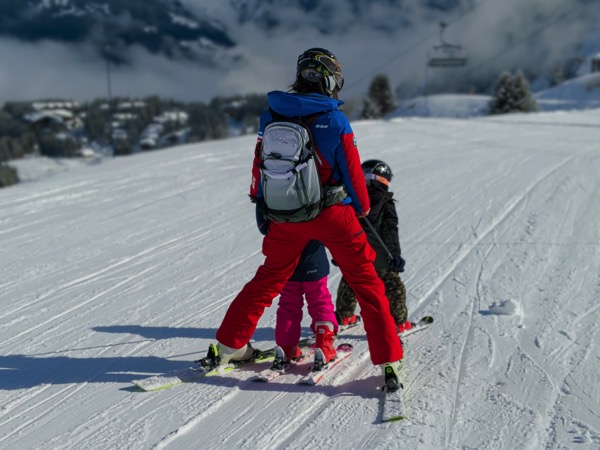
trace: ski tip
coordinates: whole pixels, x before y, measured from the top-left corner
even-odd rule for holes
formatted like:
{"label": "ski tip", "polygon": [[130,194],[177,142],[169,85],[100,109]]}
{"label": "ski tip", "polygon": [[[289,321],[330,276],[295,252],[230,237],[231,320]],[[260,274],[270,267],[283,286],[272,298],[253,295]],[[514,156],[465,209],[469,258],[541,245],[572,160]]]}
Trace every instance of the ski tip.
{"label": "ski tip", "polygon": [[175,384],[166,384],[168,385],[160,384],[147,384],[143,383],[143,380],[136,380],[132,381],[133,387],[137,392],[153,392],[165,389],[170,387]]}
{"label": "ski tip", "polygon": [[135,380],[131,382],[133,384],[132,388],[139,392],[148,392],[143,384],[138,384],[138,382],[139,381]]}
{"label": "ski tip", "polygon": [[320,377],[317,379],[314,378],[309,375],[304,378],[300,379],[298,382],[298,384],[303,385],[308,385],[313,386],[317,384],[321,377]]}
{"label": "ski tip", "polygon": [[405,416],[403,415],[398,415],[400,416],[395,416],[388,418],[381,419],[383,420],[381,421],[385,423],[388,422],[396,422],[405,419]]}
{"label": "ski tip", "polygon": [[348,343],[342,343],[337,346],[336,351],[341,352],[352,352],[354,348],[354,347],[352,344]]}

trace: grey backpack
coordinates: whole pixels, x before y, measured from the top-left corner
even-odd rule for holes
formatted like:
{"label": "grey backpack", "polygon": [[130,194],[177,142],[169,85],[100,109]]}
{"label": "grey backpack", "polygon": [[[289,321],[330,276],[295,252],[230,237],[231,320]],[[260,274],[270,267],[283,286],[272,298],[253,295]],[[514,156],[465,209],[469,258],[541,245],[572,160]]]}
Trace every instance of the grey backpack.
{"label": "grey backpack", "polygon": [[316,118],[317,115],[296,119],[283,117],[271,110],[274,120],[266,125],[263,134],[260,157],[261,163],[261,186],[264,199],[264,213],[266,218],[278,222],[299,222],[311,220],[317,216],[321,210],[323,202],[323,190],[317,168],[317,155],[313,146],[311,133],[307,124],[311,118]]}

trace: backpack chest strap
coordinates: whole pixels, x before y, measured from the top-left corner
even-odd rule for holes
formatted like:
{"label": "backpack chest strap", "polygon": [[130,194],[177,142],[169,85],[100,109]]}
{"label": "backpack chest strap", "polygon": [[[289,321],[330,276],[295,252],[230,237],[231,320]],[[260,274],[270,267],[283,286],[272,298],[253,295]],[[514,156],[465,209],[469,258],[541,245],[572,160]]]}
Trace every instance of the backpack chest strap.
{"label": "backpack chest strap", "polygon": [[273,172],[266,169],[263,170],[263,173],[267,176],[274,179],[287,179],[294,175],[295,174],[299,173],[303,168],[307,167],[308,163],[307,165],[306,159],[304,162],[302,162],[297,165],[291,170],[287,172],[282,174]]}

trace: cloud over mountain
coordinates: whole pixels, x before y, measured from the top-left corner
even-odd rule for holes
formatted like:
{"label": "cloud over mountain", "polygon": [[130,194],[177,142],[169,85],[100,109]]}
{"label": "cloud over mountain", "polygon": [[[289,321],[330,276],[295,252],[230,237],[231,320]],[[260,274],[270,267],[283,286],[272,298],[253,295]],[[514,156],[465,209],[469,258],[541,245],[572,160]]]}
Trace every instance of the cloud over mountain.
{"label": "cloud over mountain", "polygon": [[336,53],[342,64],[347,83],[344,93],[348,96],[360,96],[376,73],[388,73],[393,84],[403,86],[406,92],[417,91],[423,87],[427,50],[438,42],[438,21],[448,22],[445,39],[465,46],[469,53],[469,65],[463,72],[439,71],[430,73],[431,80],[451,84],[456,78],[463,78],[480,90],[488,86],[501,70],[521,68],[527,72],[548,77],[557,69],[574,72],[587,52],[600,51],[600,35],[593,33],[600,18],[600,3],[587,0],[546,0],[493,2],[489,0],[341,0],[331,1],[309,0],[148,0],[141,2],[130,0],[107,0],[101,3],[83,0],[32,0],[3,2],[0,11],[0,59],[11,62],[0,67],[0,101],[56,96],[84,99],[106,95],[106,57],[111,61],[115,95],[138,96],[154,94],[178,98],[209,100],[217,95],[265,91],[288,86],[293,79],[296,55],[309,46],[327,47]]}

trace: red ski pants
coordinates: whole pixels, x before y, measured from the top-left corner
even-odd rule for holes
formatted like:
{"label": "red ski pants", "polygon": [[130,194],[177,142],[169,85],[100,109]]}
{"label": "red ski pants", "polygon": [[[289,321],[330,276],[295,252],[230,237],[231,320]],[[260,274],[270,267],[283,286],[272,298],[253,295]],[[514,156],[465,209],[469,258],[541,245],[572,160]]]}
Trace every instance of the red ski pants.
{"label": "red ski pants", "polygon": [[217,332],[216,337],[219,342],[231,348],[241,348],[249,342],[266,307],[270,306],[294,271],[302,252],[310,240],[321,240],[328,249],[341,270],[344,278],[356,294],[364,324],[372,363],[376,365],[399,360],[403,358],[403,351],[389,307],[384,285],[377,275],[373,265],[375,252],[370,245],[351,205],[335,205],[323,210],[319,216],[309,222],[289,223],[271,223],[269,230],[263,241],[263,253],[266,257],[253,279],[247,283],[230,305],[223,321]]}

